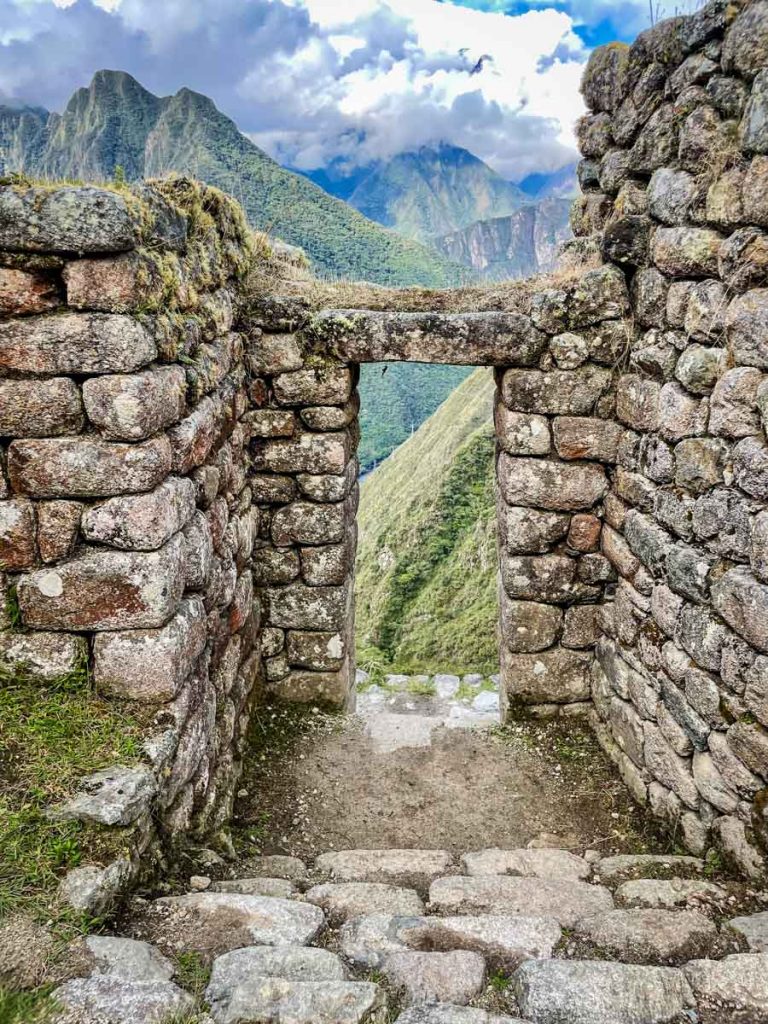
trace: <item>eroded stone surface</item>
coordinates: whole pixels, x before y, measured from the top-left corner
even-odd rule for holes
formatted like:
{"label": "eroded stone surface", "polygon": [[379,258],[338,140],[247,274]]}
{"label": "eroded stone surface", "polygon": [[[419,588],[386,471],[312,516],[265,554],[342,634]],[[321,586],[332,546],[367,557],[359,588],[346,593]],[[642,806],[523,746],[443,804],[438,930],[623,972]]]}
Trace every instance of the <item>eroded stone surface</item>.
{"label": "eroded stone surface", "polygon": [[421,892],[427,889],[431,882],[453,868],[453,858],[449,852],[442,850],[390,850],[354,850],[323,854],[316,860],[315,869],[322,877],[334,882],[370,882],[409,887]]}
{"label": "eroded stone surface", "polygon": [[482,991],[486,976],[485,963],[482,957],[469,951],[457,951],[446,953],[427,953],[409,951],[387,954],[381,971],[395,990],[403,993],[406,1004],[433,1003],[444,1001],[465,1005]]}
{"label": "eroded stone surface", "polygon": [[555,918],[563,927],[572,927],[579,919],[613,909],[613,900],[609,891],[603,887],[580,882],[561,879],[524,878],[504,876],[480,876],[468,877],[456,876],[436,880],[430,887],[430,910],[442,914],[523,914]]}
{"label": "eroded stone surface", "polygon": [[388,914],[398,916],[418,916],[424,912],[424,904],[415,890],[380,883],[350,882],[335,884],[331,883],[315,886],[308,890],[304,897],[307,901],[321,907],[325,912],[331,924],[341,924],[349,918],[365,914]]}

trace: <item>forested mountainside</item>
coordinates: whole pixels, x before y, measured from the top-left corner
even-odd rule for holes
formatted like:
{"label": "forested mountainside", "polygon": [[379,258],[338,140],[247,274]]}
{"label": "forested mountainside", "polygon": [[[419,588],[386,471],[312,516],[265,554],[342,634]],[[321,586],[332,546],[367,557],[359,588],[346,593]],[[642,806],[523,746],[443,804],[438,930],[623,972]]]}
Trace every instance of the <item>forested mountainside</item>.
{"label": "forested mountainside", "polygon": [[242,203],[252,225],[305,250],[318,274],[364,279],[383,284],[448,286],[466,279],[468,274],[432,248],[385,229],[301,176],[284,169],[249,140],[207,97],[184,88],[171,97],[156,97],[125,72],[99,71],[88,88],[77,90],[61,115],[30,107],[0,106],[0,175],[18,171],[37,177],[108,181],[120,167],[129,180],[162,175],[172,171],[188,173],[225,190]]}
{"label": "forested mountainside", "polygon": [[453,232],[435,240],[435,244],[452,260],[470,266],[483,280],[500,281],[554,270],[560,245],[572,235],[569,222],[570,199],[548,198],[524,206],[511,215],[477,222],[459,231]]}
{"label": "forested mountainside", "polygon": [[359,666],[379,664],[409,672],[449,670],[491,672],[498,667],[494,481],[494,444],[492,420],[493,374],[487,369],[477,369],[455,390],[432,417],[364,482],[359,517],[360,534],[357,573],[357,653]]}

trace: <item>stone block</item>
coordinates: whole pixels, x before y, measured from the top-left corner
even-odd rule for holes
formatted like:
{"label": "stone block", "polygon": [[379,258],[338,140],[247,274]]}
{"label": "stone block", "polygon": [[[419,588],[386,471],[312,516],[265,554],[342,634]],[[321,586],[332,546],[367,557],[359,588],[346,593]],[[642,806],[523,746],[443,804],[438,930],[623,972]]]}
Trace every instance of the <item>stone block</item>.
{"label": "stone block", "polygon": [[756,368],[748,367],[738,367],[725,372],[715,385],[710,404],[710,432],[716,435],[731,438],[740,438],[760,433],[760,416],[758,410],[758,390],[765,376]]}
{"label": "stone block", "polygon": [[[100,311],[112,313],[127,313],[159,304],[166,286],[155,263],[145,255],[134,252],[111,257],[94,259],[85,258],[68,262],[64,269],[63,276],[66,289],[68,306],[75,309]],[[177,264],[175,270],[174,290],[181,291],[181,275]]]}
{"label": "stone block", "polygon": [[619,441],[622,433],[621,426],[611,421],[587,417],[557,417],[554,421],[553,427],[555,446],[558,455],[564,459],[592,459],[603,462],[612,463],[616,461]]}
{"label": "stone block", "polygon": [[709,580],[715,559],[699,549],[683,544],[670,546],[666,559],[667,581],[672,590],[692,601],[705,604],[709,596]]}
{"label": "stone block", "polygon": [[722,349],[693,344],[686,348],[678,360],[675,375],[688,391],[698,395],[705,395],[711,393],[720,376],[725,372],[727,361],[727,352]]}
{"label": "stone block", "polygon": [[602,467],[594,464],[579,464],[551,462],[517,458],[502,453],[498,463],[499,483],[504,500],[510,505],[527,507],[532,506],[555,511],[573,511],[591,508],[604,496],[608,489],[608,480]]}
{"label": "stone block", "polygon": [[0,268],[0,315],[5,316],[27,315],[48,312],[58,307],[61,301],[55,279],[51,276],[43,273],[9,268]]}
{"label": "stone block", "polygon": [[617,388],[617,415],[620,421],[634,429],[642,431],[652,431],[658,429],[661,385],[657,382],[630,374],[621,376]]}
{"label": "stone block", "polygon": [[561,642],[564,647],[579,649],[593,647],[599,639],[602,633],[599,616],[600,607],[596,605],[575,605],[566,609],[564,627]]}
{"label": "stone block", "polygon": [[676,754],[657,726],[650,722],[644,722],[644,742],[645,762],[649,771],[660,783],[677,794],[684,804],[695,811],[699,805],[700,797],[693,778],[691,761]]}
{"label": "stone block", "polygon": [[243,419],[243,423],[249,436],[259,438],[292,437],[296,430],[295,414],[288,410],[276,410],[263,409],[249,411]]}
{"label": "stone block", "polygon": [[768,153],[768,75],[764,68],[756,77],[739,126],[739,138],[742,148],[748,152],[764,154]]}
{"label": "stone block", "polygon": [[84,417],[80,392],[76,384],[70,378],[54,378],[50,380],[0,380],[0,436],[10,437],[35,438],[77,434],[83,429]]}
{"label": "stone block", "polygon": [[18,584],[18,598],[24,625],[36,629],[91,631],[155,628],[163,626],[176,611],[184,586],[182,538],[176,537],[158,552],[144,553],[122,552],[98,549],[86,549],[74,559],[55,568],[44,569],[21,577]]}
{"label": "stone block", "polygon": [[686,603],[679,614],[675,639],[700,667],[712,671],[719,671],[723,647],[729,637],[729,631],[713,616],[704,608]]}
{"label": "stone block", "polygon": [[344,660],[348,653],[345,635],[341,632],[309,632],[292,630],[287,633],[285,638],[287,659],[292,666],[318,671],[335,671],[342,668]]}
{"label": "stone block", "polygon": [[0,565],[7,571],[18,571],[32,567],[36,563],[37,556],[35,540],[36,532],[35,510],[32,502],[23,498],[0,500]]}
{"label": "stone block", "polygon": [[277,549],[270,546],[257,549],[253,555],[252,563],[255,581],[257,586],[280,584],[288,583],[298,578],[300,571],[300,559],[297,551],[292,548]]}
{"label": "stone block", "polygon": [[300,409],[299,415],[303,424],[311,430],[323,432],[343,429],[354,422],[359,412],[359,400],[352,399],[342,406],[325,406],[307,407]]}
{"label": "stone block", "polygon": [[292,440],[272,440],[256,442],[252,445],[254,469],[258,471],[268,471],[282,473],[342,474],[345,470],[352,453],[351,440],[347,434],[334,433],[332,434],[303,434]]}
{"label": "stone block", "polygon": [[8,453],[8,473],[15,490],[37,498],[54,497],[102,497],[150,490],[164,480],[171,468],[171,449],[167,437],[161,437],[136,445],[115,443],[89,437],[71,439],[16,440],[11,443]]}
{"label": "stone block", "polygon": [[348,576],[352,572],[354,561],[354,548],[347,542],[328,546],[308,547],[303,547],[300,552],[302,575],[304,581],[312,586],[333,586],[343,584]]}
{"label": "stone block", "polygon": [[195,487],[188,478],[170,477],[155,490],[141,495],[116,497],[88,509],[82,518],[82,532],[89,541],[129,550],[156,550],[189,522],[195,511]]}
{"label": "stone block", "polygon": [[328,632],[345,630],[348,623],[350,597],[348,588],[343,586],[323,587],[314,587],[299,583],[292,583],[287,586],[267,588],[264,593],[267,602],[268,614],[265,621],[271,626],[291,630]]}
{"label": "stone block", "polygon": [[768,448],[760,435],[745,438],[736,444],[733,450],[733,467],[736,484],[745,492],[753,497],[764,501],[768,499]]}
{"label": "stone block", "polygon": [[351,370],[342,367],[326,366],[293,371],[276,376],[273,381],[273,389],[276,401],[281,405],[292,406],[303,406],[344,405],[351,396],[354,384]]}
{"label": "stone block", "polygon": [[707,438],[692,438],[681,441],[675,448],[675,457],[676,463],[675,482],[677,486],[697,494],[701,494],[723,482],[725,468],[729,453],[728,447],[722,440]]}
{"label": "stone block", "polygon": [[595,112],[603,111],[614,112],[619,105],[624,94],[629,52],[626,48],[618,47],[598,47],[591,54],[582,78],[581,91],[588,108]]}
{"label": "stone block", "polygon": [[133,629],[120,632],[104,632],[97,635],[94,641],[93,658],[94,681],[100,693],[119,698],[149,703],[163,703],[172,700],[178,695],[191,673],[196,660],[204,650],[207,638],[207,626],[205,610],[199,596],[183,600],[176,615],[164,627],[157,629]]}
{"label": "stone block", "polygon": [[626,578],[632,578],[640,568],[641,563],[639,558],[635,555],[627,542],[621,534],[606,524],[603,528],[601,538],[601,548],[604,555],[616,569],[620,575]]}
{"label": "stone block", "polygon": [[33,678],[48,681],[59,679],[82,669],[88,653],[86,641],[70,634],[63,633],[0,631],[0,664],[11,670],[21,668]]}
{"label": "stone block", "polygon": [[81,517],[84,507],[82,503],[63,500],[58,501],[40,502],[36,504],[37,522],[37,538],[38,548],[42,561],[46,563],[54,562],[67,558],[73,551],[78,535]]}
{"label": "stone block", "polygon": [[573,370],[583,365],[590,356],[590,344],[588,339],[583,335],[570,332],[565,332],[554,337],[550,342],[550,351],[559,369],[564,370]]}
{"label": "stone block", "polygon": [[562,628],[563,618],[562,610],[551,605],[526,601],[520,601],[501,599],[501,635],[508,649],[513,652],[538,652],[551,647],[559,637]]}
{"label": "stone block", "polygon": [[568,546],[574,550],[584,553],[596,552],[599,546],[602,526],[601,520],[592,514],[578,514],[572,517],[567,539]]}
{"label": "stone block", "polygon": [[742,188],[742,197],[745,208],[749,210],[752,222],[764,226],[768,226],[768,156],[755,156],[748,166]]}
{"label": "stone block", "polygon": [[727,739],[730,749],[743,764],[752,772],[759,776],[764,780],[768,780],[768,730],[759,723],[743,720],[736,723],[728,730]]}
{"label": "stone block", "polygon": [[550,651],[531,654],[508,652],[502,644],[502,686],[506,692],[510,714],[514,716],[515,705],[564,704],[590,700],[590,670],[592,659],[592,653],[556,648]]}
{"label": "stone block", "polygon": [[174,366],[160,368],[131,375],[113,375],[91,378],[83,383],[83,398],[88,418],[106,438],[117,440],[139,441],[157,434],[178,421],[183,416],[186,399],[186,381],[183,367]]}
{"label": "stone block", "polygon": [[630,170],[640,175],[648,175],[657,169],[669,166],[676,161],[679,136],[679,114],[671,104],[664,104],[655,111],[640,131],[631,150]]}
{"label": "stone block", "polygon": [[357,461],[353,460],[344,474],[298,474],[296,479],[302,496],[317,502],[339,502],[348,497],[357,480],[358,468]]}
{"label": "stone block", "polygon": [[524,455],[535,456],[548,454],[551,448],[551,440],[548,420],[543,416],[510,411],[502,402],[497,402],[495,412],[495,427],[497,440],[502,450],[514,455]]}
{"label": "stone block", "polygon": [[205,588],[211,572],[213,560],[213,542],[210,528],[207,519],[201,511],[197,510],[193,514],[190,521],[183,531],[184,555],[183,559],[185,582],[185,587],[191,590],[201,590]]}
{"label": "stone block", "polygon": [[252,373],[259,375],[263,374],[269,376],[299,370],[304,366],[304,360],[296,336],[293,334],[260,332],[249,341],[247,352],[248,360]]}
{"label": "stone block", "polygon": [[651,245],[651,255],[656,266],[664,273],[671,277],[717,277],[719,249],[724,238],[717,232],[707,228],[689,227],[659,227],[655,233]]}
{"label": "stone block", "polygon": [[213,397],[205,397],[191,414],[169,430],[167,435],[171,446],[173,471],[182,475],[186,474],[196,467],[204,463],[212,449],[221,426],[222,410],[221,403]]}
{"label": "stone block", "polygon": [[768,586],[759,582],[746,567],[741,566],[729,570],[712,585],[712,602],[715,609],[732,628],[752,645],[762,651],[768,651]]}
{"label": "stone block", "polygon": [[526,554],[545,553],[552,545],[566,536],[569,530],[570,518],[567,514],[551,512],[542,512],[522,507],[510,507],[500,502],[498,520],[502,549],[512,554]]}
{"label": "stone block", "polygon": [[285,504],[293,500],[296,495],[296,482],[293,477],[270,474],[251,473],[249,478],[253,499],[256,504],[263,505],[276,505]]}
{"label": "stone block", "polygon": [[725,39],[722,55],[722,63],[725,70],[738,73],[750,79],[763,67],[768,59],[768,12],[765,4],[759,2],[741,11],[733,21]]}
{"label": "stone block", "polygon": [[764,284],[768,275],[768,237],[764,231],[754,227],[747,227],[736,231],[722,244],[720,255],[720,272],[724,282],[731,292],[742,292],[753,287],[758,287]]}
{"label": "stone block", "polygon": [[728,341],[736,364],[768,369],[768,288],[757,288],[737,296],[730,303],[726,316]]}
{"label": "stone block", "polygon": [[19,188],[10,185],[0,188],[0,248],[23,252],[110,253],[133,249],[140,241],[140,224],[128,197],[111,190],[90,186],[35,187]]}
{"label": "stone block", "polygon": [[317,504],[299,501],[281,508],[274,513],[272,518],[271,535],[273,541],[279,548],[296,544],[322,545],[340,543],[344,538],[346,526],[345,504]]}
{"label": "stone block", "polygon": [[293,703],[318,703],[343,710],[348,706],[353,682],[351,673],[347,665],[337,672],[322,672],[293,670],[285,678],[270,686],[270,692],[275,698]]}
{"label": "stone block", "polygon": [[651,215],[667,226],[685,225],[689,209],[696,195],[696,182],[694,177],[686,171],[663,167],[653,171],[648,188],[649,208]]}
{"label": "stone block", "polygon": [[103,314],[60,313],[55,315],[26,318],[0,323],[0,370],[18,374],[31,374],[39,376],[57,376],[71,374],[131,373],[143,367],[158,356],[155,343],[142,325],[132,317]]}
{"label": "stone block", "polygon": [[661,328],[666,326],[665,318],[669,286],[667,279],[656,268],[646,268],[637,271],[632,281],[631,294],[637,320],[642,326]]}
{"label": "stone block", "polygon": [[572,371],[555,370],[547,373],[537,370],[512,369],[504,372],[501,383],[501,396],[506,406],[514,411],[538,414],[581,416],[591,414],[599,399],[609,388],[612,375],[608,369],[586,366]]}

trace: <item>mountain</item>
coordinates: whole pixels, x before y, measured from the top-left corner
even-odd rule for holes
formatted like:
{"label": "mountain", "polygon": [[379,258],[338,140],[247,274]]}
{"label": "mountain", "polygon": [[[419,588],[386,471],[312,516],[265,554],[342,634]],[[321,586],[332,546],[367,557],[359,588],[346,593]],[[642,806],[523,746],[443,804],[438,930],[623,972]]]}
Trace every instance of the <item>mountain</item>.
{"label": "mountain", "polygon": [[539,172],[530,174],[519,183],[523,192],[532,199],[539,199],[556,197],[574,199],[580,192],[577,177],[577,163],[572,163],[554,172]]}
{"label": "mountain", "polygon": [[480,219],[508,214],[519,208],[525,197],[518,187],[503,178],[482,161],[464,149],[446,144],[435,147],[423,147],[416,151],[401,154],[376,168],[359,183],[346,200],[366,216],[407,236],[426,240],[469,225]]}
{"label": "mountain", "polygon": [[360,667],[376,663],[407,672],[490,672],[498,670],[493,428],[492,424],[493,374],[485,368],[472,373],[420,429],[370,475],[361,488],[357,574],[357,656]]}
{"label": "mountain", "polygon": [[250,141],[207,97],[184,88],[171,97],[156,97],[125,72],[99,71],[88,88],[78,89],[60,116],[36,108],[0,107],[0,175],[19,170],[37,177],[110,180],[121,166],[129,180],[162,175],[174,171],[191,174],[232,194],[242,203],[252,225],[306,250],[318,274],[349,277],[390,285],[450,286],[468,275],[432,248],[384,229],[306,179],[281,167]]}
{"label": "mountain", "polygon": [[571,201],[567,199],[549,198],[525,205],[509,216],[479,221],[462,230],[451,233],[435,241],[436,246],[450,259],[474,269],[482,279],[495,282],[552,271],[555,267],[560,244],[571,237],[569,215]]}

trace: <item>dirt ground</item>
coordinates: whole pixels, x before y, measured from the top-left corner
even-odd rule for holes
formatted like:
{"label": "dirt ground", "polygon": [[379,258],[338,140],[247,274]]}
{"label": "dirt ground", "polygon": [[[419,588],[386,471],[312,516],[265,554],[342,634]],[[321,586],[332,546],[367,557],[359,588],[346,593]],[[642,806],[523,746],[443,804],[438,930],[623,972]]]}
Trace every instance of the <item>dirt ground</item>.
{"label": "dirt ground", "polygon": [[[585,725],[530,723],[504,728],[449,728],[436,716],[430,698],[409,698],[406,709],[381,707],[360,715],[335,718],[316,713],[300,716],[286,709],[261,710],[254,724],[253,745],[236,808],[235,829],[241,853],[283,853],[309,859],[326,850],[353,848],[445,848],[457,852],[487,847],[511,848],[534,843],[580,849],[594,848],[606,853],[670,848],[648,825],[627,796],[626,789]],[[401,744],[387,742],[393,727],[402,739]]]}

